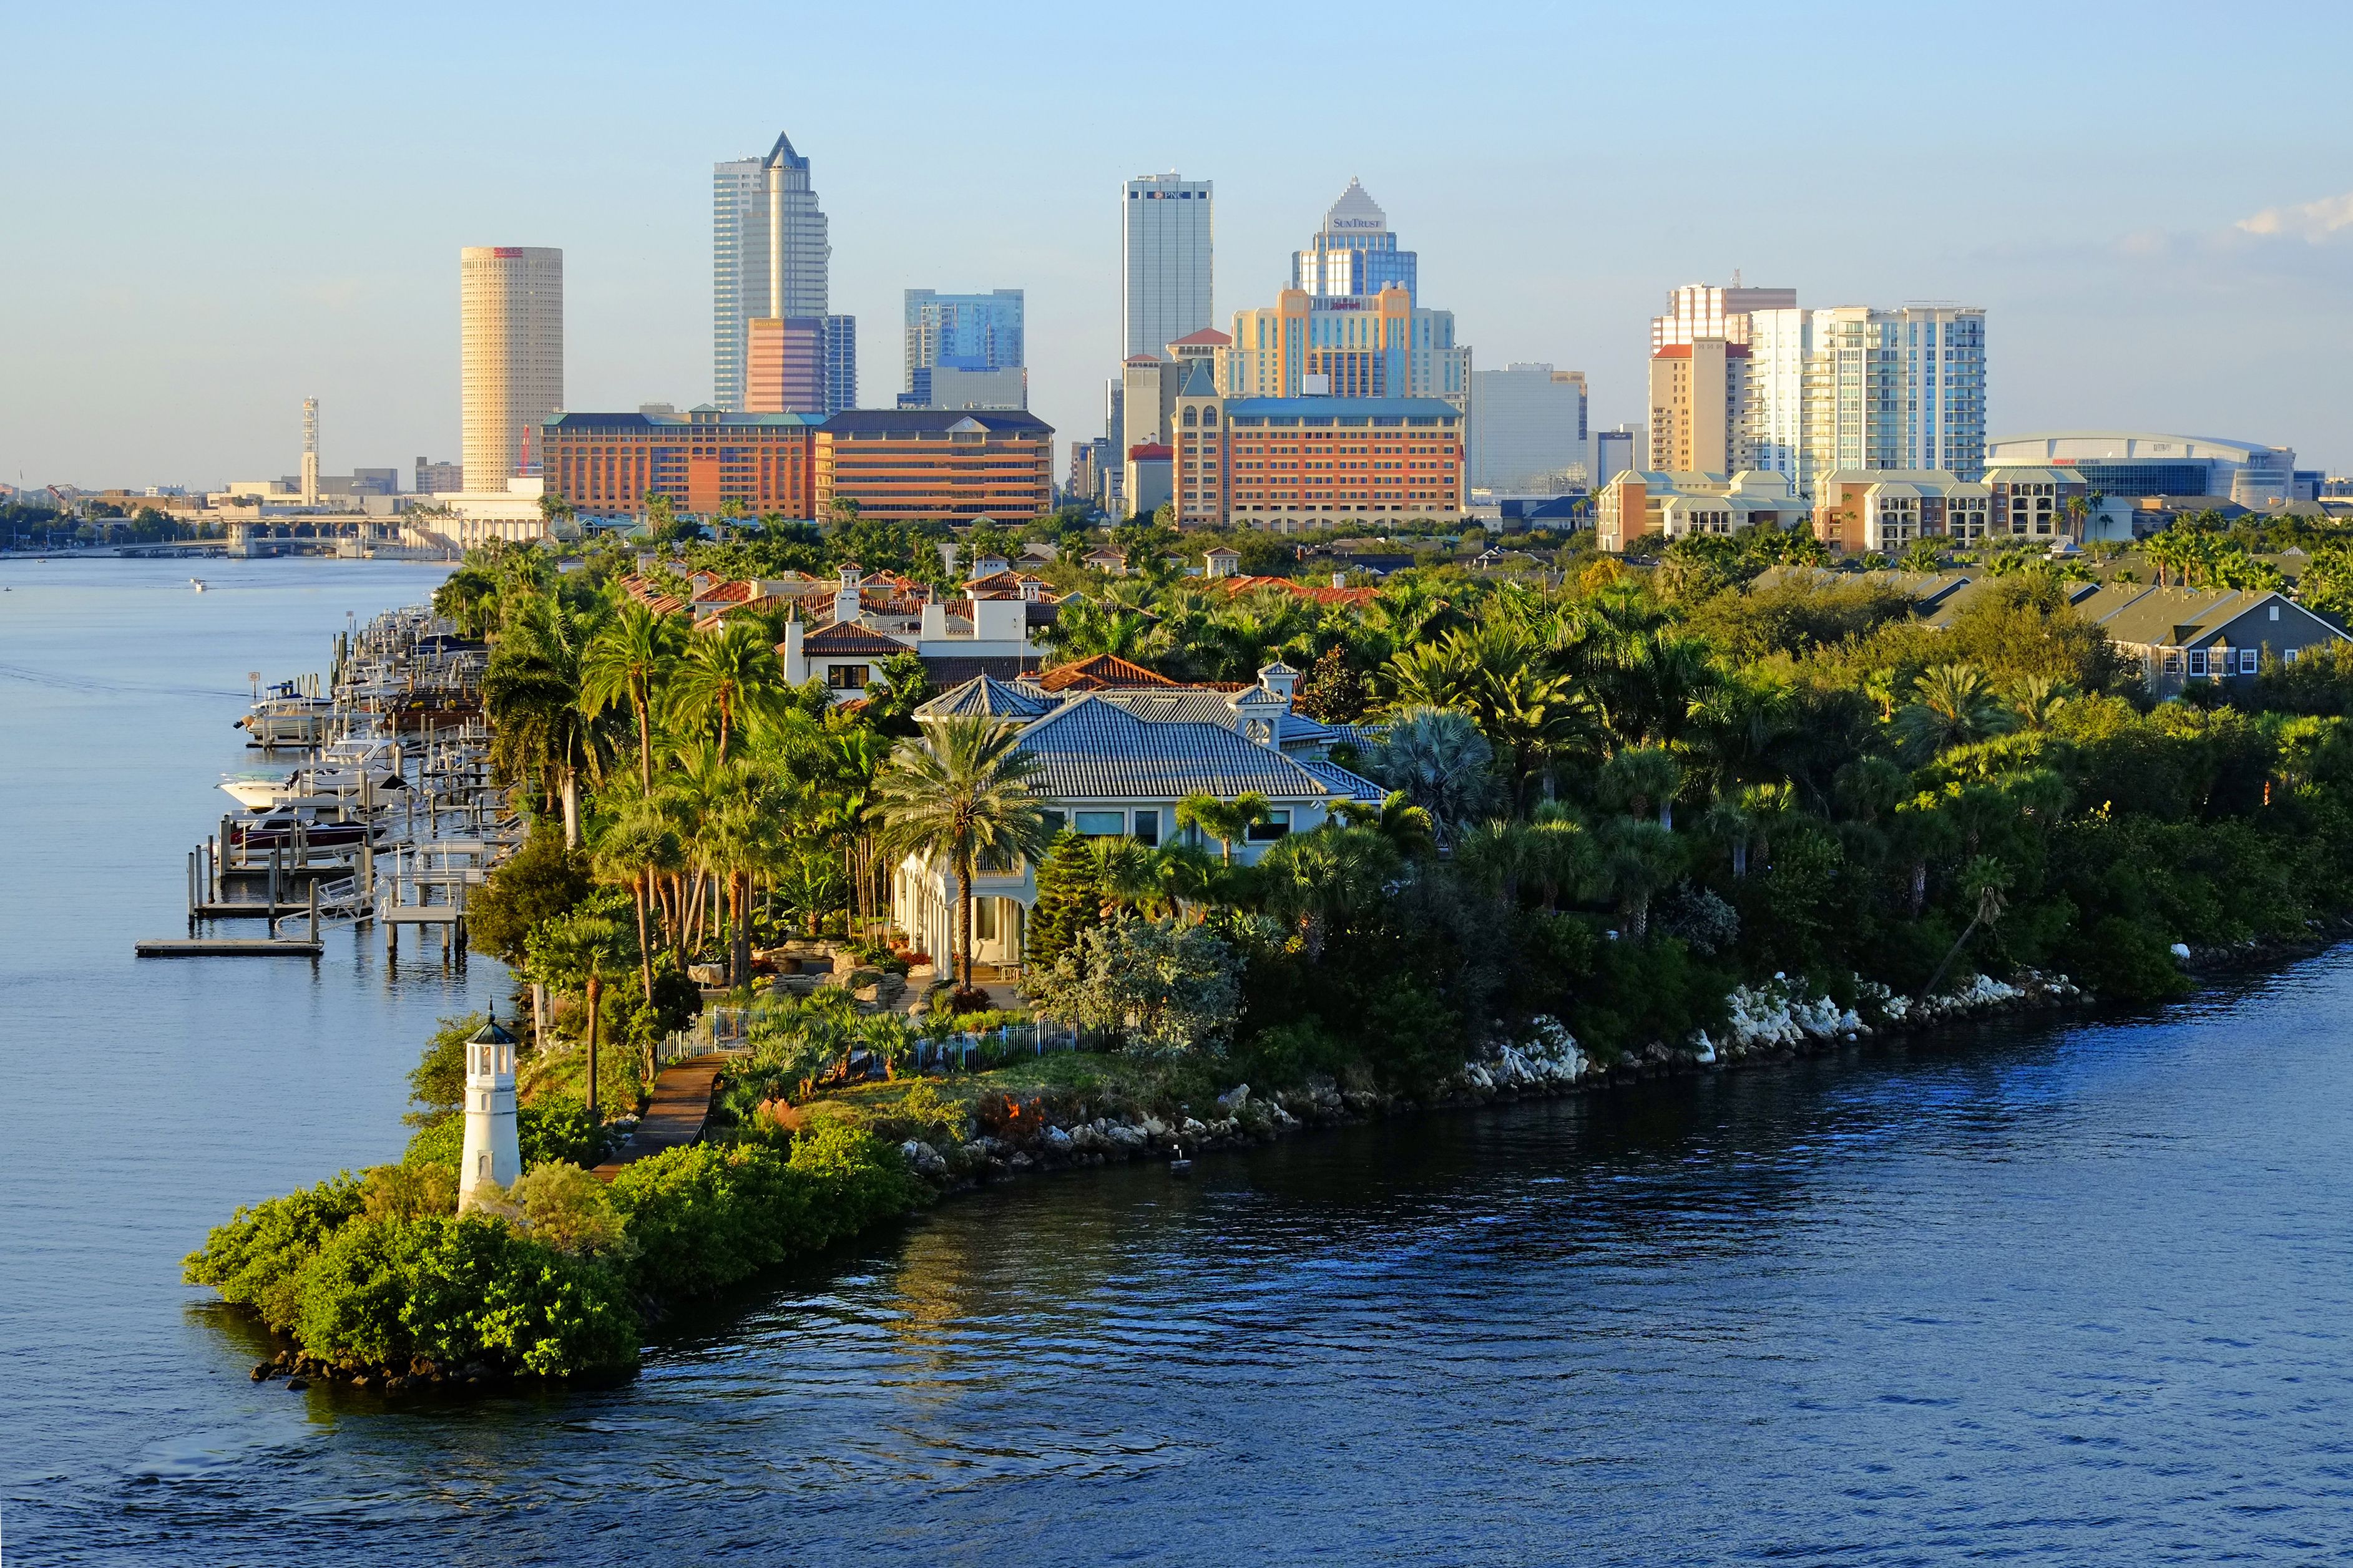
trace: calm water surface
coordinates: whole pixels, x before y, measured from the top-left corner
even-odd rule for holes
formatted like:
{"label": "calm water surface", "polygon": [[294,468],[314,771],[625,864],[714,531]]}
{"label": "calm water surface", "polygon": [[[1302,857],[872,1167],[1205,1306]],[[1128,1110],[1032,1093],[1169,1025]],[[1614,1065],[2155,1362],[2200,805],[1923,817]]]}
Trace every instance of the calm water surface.
{"label": "calm water surface", "polygon": [[229,592],[195,597],[153,567],[0,567],[0,855],[8,872],[0,1012],[15,1079],[0,1273],[6,1542],[21,1563],[1411,1562],[1634,1563],[2316,1563],[2353,1559],[2353,1243],[2348,1242],[2352,961],[2341,955],[2158,1016],[2089,1026],[2019,1027],[1762,1073],[1364,1130],[1201,1163],[1190,1184],[1145,1170],[1074,1174],[980,1194],[673,1329],[627,1387],[470,1407],[250,1384],[251,1337],[176,1280],[176,1258],[235,1204],[397,1149],[404,1073],[428,1023],[501,983],[485,963],[459,977],[345,942],[319,965],[133,964],[129,942],[175,926],[183,851],[208,814],[248,668],[307,668],[343,616],[417,595],[424,579],[401,568],[262,563],[205,573]]}

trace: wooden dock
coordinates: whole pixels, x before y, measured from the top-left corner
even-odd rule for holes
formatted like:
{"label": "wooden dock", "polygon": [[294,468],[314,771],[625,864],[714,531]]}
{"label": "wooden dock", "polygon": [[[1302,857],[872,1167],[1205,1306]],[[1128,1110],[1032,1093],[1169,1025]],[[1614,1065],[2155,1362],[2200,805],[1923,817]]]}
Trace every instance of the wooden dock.
{"label": "wooden dock", "polygon": [[324,945],[316,940],[276,939],[185,938],[142,940],[135,944],[138,957],[196,957],[278,956],[320,958]]}

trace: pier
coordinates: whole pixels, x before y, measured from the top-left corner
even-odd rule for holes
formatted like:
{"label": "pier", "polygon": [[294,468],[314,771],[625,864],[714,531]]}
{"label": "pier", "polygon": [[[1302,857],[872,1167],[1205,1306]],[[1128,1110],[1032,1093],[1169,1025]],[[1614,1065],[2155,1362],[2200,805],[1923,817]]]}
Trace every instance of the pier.
{"label": "pier", "polygon": [[[250,746],[290,764],[282,778],[267,774],[234,780],[228,787],[240,805],[185,857],[187,937],[140,942],[140,957],[318,956],[325,931],[362,924],[382,927],[388,952],[396,952],[401,926],[438,932],[447,959],[463,963],[468,896],[523,838],[524,828],[494,784],[479,693],[486,650],[458,639],[453,627],[420,609],[389,613],[335,638],[332,678],[324,694],[311,682],[288,681],[263,691],[256,676],[253,707],[242,721]],[[218,921],[266,921],[263,937],[231,938],[206,930]]]}

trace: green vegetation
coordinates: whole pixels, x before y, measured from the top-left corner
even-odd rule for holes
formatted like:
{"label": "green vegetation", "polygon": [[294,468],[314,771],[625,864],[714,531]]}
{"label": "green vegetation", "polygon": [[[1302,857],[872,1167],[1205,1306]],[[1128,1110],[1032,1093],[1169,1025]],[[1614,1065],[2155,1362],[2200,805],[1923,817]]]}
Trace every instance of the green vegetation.
{"label": "green vegetation", "polygon": [[[1400,572],[1356,604],[1273,589],[1234,595],[1174,574],[1165,531],[1121,530],[1132,574],[1106,578],[1076,563],[1092,540],[1067,518],[1044,524],[1061,548],[1063,652],[1116,651],[1179,679],[1245,680],[1275,658],[1308,673],[1300,704],[1360,729],[1339,754],[1388,793],[1285,836],[1261,799],[1188,798],[1170,845],[1050,834],[1009,731],[980,720],[913,727],[914,670],[864,705],[787,687],[756,622],[699,634],[629,603],[616,583],[636,564],[607,546],[567,573],[528,548],[480,553],[443,586],[439,608],[495,641],[485,689],[500,776],[537,827],[473,904],[474,938],[550,993],[522,1075],[524,1179],[497,1205],[454,1214],[459,1020],[432,1044],[414,1079],[418,1129],[406,1160],[243,1210],[187,1268],[322,1358],[397,1365],[404,1358],[567,1375],[630,1365],[645,1305],[726,1286],[905,1210],[925,1194],[891,1144],[961,1138],[988,1095],[1050,1091],[1137,1106],[1200,1103],[1239,1079],[1278,1089],[1320,1076],[1402,1097],[1425,1093],[1493,1040],[1556,1017],[1599,1062],[1722,1025],[1732,990],[1774,973],[1849,1004],[1877,984],[1916,994],[1978,972],[2061,969],[2116,1001],[2165,997],[2187,984],[2172,948],[2301,938],[2353,902],[2353,658],[2334,650],[2159,704],[2063,593],[2065,568],[2013,552],[1948,627],[1917,623],[1902,596],[1849,575],[1766,571],[1811,555],[1804,540],[1688,541],[1624,563],[1562,547],[1563,580],[1481,578],[1448,563]],[[969,909],[950,953],[913,955],[883,917],[891,868],[912,853],[974,870],[1027,857],[1039,866],[1026,989],[1036,1019],[1085,1053],[1027,1056],[1030,1015],[996,1012],[972,982]],[[607,1152],[607,1121],[650,1083],[652,1045],[700,1005],[690,971],[752,1004],[751,1055],[729,1074],[706,1144],[632,1164],[607,1188],[580,1173]],[[744,521],[727,544],[687,546],[689,563],[771,574],[844,559],[936,577],[938,533],[840,516],[818,528]],[[918,1018],[861,1009],[839,987],[800,1000],[762,984],[764,949],[827,935],[873,973],[928,961],[961,983]],[[987,1073],[938,1081],[910,1070],[928,1043],[953,1037]],[[2223,581],[2239,568],[2194,542],[2159,569]],[[2353,582],[2353,559],[2321,551],[2311,590]],[[1252,539],[1258,566],[1282,568],[1284,542]],[[976,531],[965,550],[1011,549],[1009,534]]]}

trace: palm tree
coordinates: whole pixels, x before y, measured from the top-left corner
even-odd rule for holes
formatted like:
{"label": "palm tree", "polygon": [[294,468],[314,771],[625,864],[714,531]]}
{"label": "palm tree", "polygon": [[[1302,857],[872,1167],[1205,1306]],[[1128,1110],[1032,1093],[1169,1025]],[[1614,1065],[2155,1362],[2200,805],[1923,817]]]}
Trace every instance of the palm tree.
{"label": "palm tree", "polygon": [[1271,809],[1267,797],[1258,792],[1247,792],[1228,802],[1208,793],[1195,793],[1179,801],[1175,812],[1178,826],[1194,829],[1219,841],[1225,865],[1232,865],[1234,844],[1245,840],[1250,828],[1268,820]]}
{"label": "palm tree", "polygon": [[1352,800],[1336,802],[1331,813],[1348,826],[1370,826],[1381,832],[1409,860],[1418,860],[1435,848],[1435,823],[1430,811],[1414,804],[1402,790],[1393,790],[1379,804]]}
{"label": "palm tree", "polygon": [[2065,705],[2073,695],[2072,688],[2047,676],[2037,675],[2025,678],[2013,688],[2010,699],[2021,726],[2029,731],[2042,732],[2051,729],[2058,710]]}
{"label": "palm tree", "polygon": [[641,787],[649,794],[652,789],[652,709],[662,684],[679,653],[680,632],[677,621],[631,599],[623,603],[615,617],[590,640],[581,661],[581,700],[592,716],[626,702],[632,710],[638,726]]}
{"label": "palm tree", "polygon": [[600,772],[608,749],[603,730],[581,703],[581,651],[592,630],[584,617],[568,613],[542,598],[518,616],[487,666],[480,686],[485,711],[492,727],[492,764],[501,776],[512,780],[537,779],[543,801],[560,799],[566,847],[578,847],[581,837],[579,784],[582,771]]}
{"label": "palm tree", "polygon": [[1273,847],[1261,863],[1268,910],[1297,925],[1309,957],[1319,955],[1330,930],[1345,926],[1377,904],[1402,863],[1390,843],[1374,829],[1326,825],[1307,833],[1288,836]]}
{"label": "palm tree", "polygon": [[881,840],[892,853],[948,861],[957,882],[958,917],[955,956],[961,989],[972,989],[973,881],[978,863],[1040,856],[1051,836],[1049,823],[1027,786],[1039,765],[1032,755],[1020,750],[1017,732],[984,716],[961,716],[932,725],[923,738],[901,742],[875,783],[875,802],[884,825]]}
{"label": "palm tree", "polygon": [[1915,699],[1897,715],[1896,729],[1917,752],[1932,757],[1947,747],[1979,740],[2010,728],[2014,719],[1982,670],[1968,665],[1943,665],[1926,671],[1915,683]]}
{"label": "palm tree", "polygon": [[1638,746],[1620,751],[1604,764],[1599,781],[1606,796],[1624,805],[1632,816],[1642,816],[1655,804],[1660,826],[1672,832],[1673,799],[1683,779],[1683,767],[1663,747]]}
{"label": "palm tree", "polygon": [[1491,795],[1493,748],[1470,715],[1457,710],[1417,707],[1394,715],[1387,733],[1376,750],[1372,764],[1380,779],[1429,814],[1441,839],[1478,816]]}
{"label": "palm tree", "polygon": [[608,885],[628,885],[634,901],[644,1001],[650,1006],[653,1001],[651,934],[649,929],[650,895],[655,877],[684,863],[679,837],[667,820],[661,803],[649,794],[639,794],[614,802],[619,808],[600,831],[593,852],[596,879]]}
{"label": "palm tree", "polygon": [[1968,925],[1918,994],[1924,999],[1931,994],[1956,956],[1961,952],[1980,924],[1990,925],[1997,923],[2006,908],[2005,893],[2011,878],[2003,863],[1989,856],[1977,856],[1963,872],[1962,889],[1975,897],[1975,910]]}
{"label": "palm tree", "polygon": [[617,972],[625,973],[626,941],[619,924],[601,915],[579,910],[542,922],[533,932],[528,967],[534,981],[567,989],[575,987],[583,994],[586,1014],[586,1109],[593,1121],[598,1111],[599,1031],[604,984]]}
{"label": "palm tree", "polygon": [[1749,847],[1755,826],[1754,819],[1735,800],[1720,797],[1714,801],[1701,821],[1701,832],[1725,842],[1729,850],[1732,876],[1737,880],[1746,878]]}
{"label": "palm tree", "polygon": [[1602,836],[1596,879],[1603,894],[1616,901],[1625,918],[1629,933],[1638,941],[1647,934],[1650,900],[1658,890],[1671,885],[1683,868],[1683,846],[1672,831],[1655,823],[1630,817],[1612,820]]}
{"label": "palm tree", "polygon": [[716,731],[720,758],[725,758],[731,735],[739,728],[772,715],[784,676],[772,643],[762,629],[745,621],[734,621],[712,634],[694,638],[670,681],[670,703],[675,720],[698,731]]}

